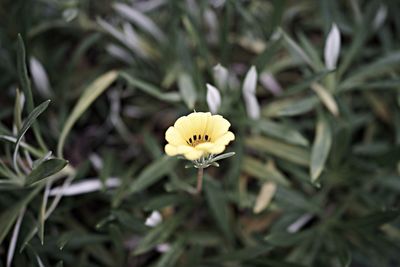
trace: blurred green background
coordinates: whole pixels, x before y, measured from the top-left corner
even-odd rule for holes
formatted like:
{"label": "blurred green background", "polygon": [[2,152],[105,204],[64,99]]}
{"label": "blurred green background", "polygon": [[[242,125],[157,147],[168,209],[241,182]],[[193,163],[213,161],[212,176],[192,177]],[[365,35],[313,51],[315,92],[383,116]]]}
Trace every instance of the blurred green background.
{"label": "blurred green background", "polygon": [[[317,267],[392,267],[399,266],[400,214],[400,7],[400,1],[356,0],[285,1],[281,0],[150,0],[112,1],[0,0],[0,266],[143,266],[166,267],[172,266]],[[206,168],[204,190],[200,197],[191,193],[196,182],[196,169],[186,167],[187,161],[168,157],[163,153],[165,131],[180,115],[214,109],[230,121],[237,139],[226,148],[236,153],[234,157],[220,161],[220,167]]]}

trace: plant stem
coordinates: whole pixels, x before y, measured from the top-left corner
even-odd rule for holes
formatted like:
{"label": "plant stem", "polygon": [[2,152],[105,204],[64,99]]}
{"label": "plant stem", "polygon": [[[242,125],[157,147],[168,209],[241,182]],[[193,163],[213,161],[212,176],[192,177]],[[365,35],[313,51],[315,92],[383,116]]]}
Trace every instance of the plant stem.
{"label": "plant stem", "polygon": [[197,181],[197,189],[196,194],[200,194],[202,190],[203,178],[204,168],[200,168],[202,167],[198,168]]}

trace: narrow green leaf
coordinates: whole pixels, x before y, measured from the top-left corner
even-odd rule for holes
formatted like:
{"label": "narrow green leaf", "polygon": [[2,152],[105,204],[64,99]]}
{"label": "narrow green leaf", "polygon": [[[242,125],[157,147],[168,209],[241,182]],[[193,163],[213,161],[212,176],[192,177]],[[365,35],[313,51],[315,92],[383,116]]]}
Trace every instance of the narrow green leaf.
{"label": "narrow green leaf", "polygon": [[306,267],[305,265],[301,265],[296,263],[289,262],[277,260],[264,259],[263,257],[263,259],[251,261],[251,263],[255,264],[255,266],[262,267],[262,266],[269,267]]}
{"label": "narrow green leaf", "polygon": [[189,110],[193,110],[197,98],[197,94],[195,86],[192,79],[188,74],[184,73],[182,73],[179,77],[178,82],[180,93],[183,99]]}
{"label": "narrow green leaf", "polygon": [[37,160],[34,161],[32,165],[33,170],[34,169],[45,161],[49,159],[52,155],[52,151],[49,151],[47,154]]}
{"label": "narrow green leaf", "polygon": [[64,144],[69,133],[72,128],[76,122],[93,102],[117,79],[118,75],[117,71],[109,71],[98,78],[89,85],[78,101],[68,118],[61,132],[58,143],[57,148],[57,153],[58,157],[62,158]]}
{"label": "narrow green leaf", "polygon": [[348,229],[352,229],[363,230],[376,228],[386,223],[388,223],[394,220],[400,216],[400,211],[395,210],[391,210],[389,211],[381,211],[370,214],[363,217],[347,221],[344,226],[344,228]]}
{"label": "narrow green leaf", "polygon": [[68,163],[67,161],[62,159],[54,158],[55,159],[50,159],[40,164],[39,166],[32,170],[32,171],[26,178],[26,185],[31,185],[44,179],[47,178],[52,175],[57,173],[63,169]]}
{"label": "narrow green leaf", "polygon": [[314,231],[312,230],[302,232],[294,233],[285,232],[281,231],[277,232],[273,232],[267,236],[265,237],[265,241],[275,246],[281,246],[285,247],[286,246],[290,246],[301,242],[306,239],[314,233]]}
{"label": "narrow green leaf", "polygon": [[[32,113],[34,109],[34,103],[32,93],[30,80],[28,74],[26,62],[26,55],[25,46],[21,35],[18,33],[18,45],[17,62],[18,76],[20,85],[26,98],[27,105],[27,109],[28,113]],[[44,143],[40,133],[39,129],[35,123],[33,129],[35,137],[38,142],[43,149],[46,149],[46,145]]]}
{"label": "narrow green leaf", "polygon": [[237,153],[233,152],[227,152],[229,153],[225,153],[217,156],[210,161],[210,162],[214,162],[224,159],[234,156]]}
{"label": "narrow green leaf", "polygon": [[5,211],[0,215],[0,244],[2,244],[6,236],[15,222],[20,212],[36,195],[41,189],[42,187],[38,186],[32,191],[24,198],[14,205]]}
{"label": "narrow green leaf", "polygon": [[158,244],[165,242],[176,229],[183,221],[187,213],[187,209],[184,209],[179,213],[173,216],[163,223],[158,225],[154,228],[150,230],[147,234],[140,242],[134,252],[135,255],[138,255],[147,252]]}
{"label": "narrow green leaf", "polygon": [[270,62],[277,53],[278,51],[281,47],[283,38],[281,37],[273,41],[260,55],[259,54],[255,60],[253,65],[255,65],[258,70],[262,71],[265,67],[266,65],[270,63]]}
{"label": "narrow green leaf", "polygon": [[146,167],[139,175],[137,179],[130,185],[129,189],[129,193],[133,193],[141,191],[152,185],[158,181],[165,175],[172,170],[177,162],[176,158],[171,157],[167,156],[163,156],[163,157],[157,160],[151,164]]}
{"label": "narrow green leaf", "polygon": [[309,144],[308,140],[295,128],[285,124],[272,121],[272,120],[261,119],[256,122],[252,122],[252,126],[261,130],[265,134],[271,137],[277,138],[281,140],[295,145],[308,146]]}
{"label": "narrow green leaf", "polygon": [[49,193],[51,185],[51,181],[47,181],[43,196],[41,206],[39,210],[38,223],[38,231],[40,240],[42,245],[44,244],[44,232],[46,216],[47,203],[48,201]]}
{"label": "narrow green leaf", "polygon": [[150,84],[136,78],[124,72],[121,72],[120,75],[123,78],[131,85],[132,85],[144,92],[160,100],[168,102],[178,102],[182,99],[181,98],[179,94],[174,92],[167,93],[161,92],[161,90],[153,85]]}
{"label": "narrow green leaf", "polygon": [[171,247],[168,251],[163,254],[160,259],[155,266],[156,267],[174,266],[178,266],[176,265],[180,257],[184,251],[184,244],[185,246],[184,238],[179,238]]}
{"label": "narrow green leaf", "polygon": [[310,154],[309,150],[305,149],[304,147],[300,147],[285,143],[279,140],[274,139],[265,137],[253,137],[252,138],[248,138],[245,142],[247,146],[255,150],[264,152],[278,157],[303,166],[308,166],[310,162]]}
{"label": "narrow green leaf", "polygon": [[222,262],[243,262],[260,256],[272,250],[272,246],[268,245],[259,245],[257,246],[251,247],[247,247],[239,250],[231,251],[210,259],[210,261],[215,262],[221,263]]}
{"label": "narrow green leaf", "polygon": [[245,157],[243,161],[242,170],[246,173],[265,182],[272,181],[285,186],[288,186],[290,183],[284,175],[276,169],[268,168],[266,164],[264,164],[258,160],[251,157]]}
{"label": "narrow green leaf", "polygon": [[152,197],[143,208],[147,211],[159,210],[165,207],[170,206],[178,205],[185,202],[190,201],[185,197],[187,196],[176,194],[163,194]]}
{"label": "narrow green leaf", "polygon": [[320,176],[323,170],[331,148],[332,142],[332,135],[330,126],[329,122],[325,116],[322,112],[320,112],[316,128],[316,132],[314,141],[311,152],[310,172],[311,178],[311,182],[315,183]]}
{"label": "narrow green leaf", "polygon": [[207,202],[213,216],[218,226],[224,234],[228,240],[232,241],[232,231],[230,225],[228,205],[226,197],[224,193],[220,187],[216,182],[209,179],[205,179],[204,184]]}
{"label": "narrow green leaf", "polygon": [[320,208],[317,201],[315,201],[309,196],[303,194],[305,193],[297,192],[285,187],[279,186],[278,189],[275,194],[275,201],[276,201],[281,204],[281,205],[291,209],[296,208],[303,211],[307,211],[311,213],[318,213],[320,212]]}
{"label": "narrow green leaf", "polygon": [[271,103],[265,107],[262,111],[262,115],[269,117],[290,116],[295,116],[303,114],[308,112],[312,110],[319,102],[318,98],[314,96],[310,96],[312,97],[308,97],[301,99],[289,99],[279,100]]}
{"label": "narrow green leaf", "polygon": [[281,97],[293,95],[309,89],[310,85],[314,82],[316,82],[322,79],[333,72],[335,70],[322,70],[324,71],[317,72],[311,75],[306,76],[300,81],[294,85],[293,85],[289,87],[282,93]]}
{"label": "narrow green leaf", "polygon": [[17,159],[18,151],[20,144],[21,141],[23,137],[27,131],[35,121],[40,114],[46,110],[51,100],[47,100],[38,106],[30,113],[22,126],[22,127],[18,134],[15,146],[15,148],[13,156],[13,160],[14,168],[19,171],[19,168],[17,164]]}
{"label": "narrow green leaf", "polygon": [[22,126],[22,112],[23,106],[21,105],[21,101],[22,97],[21,93],[19,89],[16,90],[16,95],[14,107],[14,124],[18,132],[20,130]]}
{"label": "narrow green leaf", "polygon": [[311,59],[301,47],[288,35],[282,30],[281,31],[282,34],[288,49],[294,56],[300,59],[307,64],[315,69],[317,69],[317,68],[314,63]]}
{"label": "narrow green leaf", "polygon": [[26,98],[27,104],[27,109],[30,114],[34,109],[34,105],[31,87],[30,81],[26,65],[26,55],[25,46],[21,35],[19,33],[18,36],[18,45],[17,64],[19,80],[22,89]]}

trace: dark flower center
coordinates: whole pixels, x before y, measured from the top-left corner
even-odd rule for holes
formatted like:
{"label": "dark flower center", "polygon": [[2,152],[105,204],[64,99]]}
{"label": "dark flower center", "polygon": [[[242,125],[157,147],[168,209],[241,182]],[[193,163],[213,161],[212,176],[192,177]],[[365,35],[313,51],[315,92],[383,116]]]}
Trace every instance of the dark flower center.
{"label": "dark flower center", "polygon": [[191,137],[186,141],[188,145],[195,146],[201,143],[207,142],[211,141],[211,138],[206,134],[207,135],[202,135],[198,134],[200,135],[194,135]]}

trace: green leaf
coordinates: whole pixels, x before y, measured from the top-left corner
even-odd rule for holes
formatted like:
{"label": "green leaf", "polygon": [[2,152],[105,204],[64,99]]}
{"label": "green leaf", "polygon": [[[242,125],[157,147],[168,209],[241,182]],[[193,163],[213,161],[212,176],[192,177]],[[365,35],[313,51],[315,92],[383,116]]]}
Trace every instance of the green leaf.
{"label": "green leaf", "polygon": [[49,151],[47,154],[37,160],[34,161],[32,165],[33,170],[34,169],[45,161],[49,159],[52,155],[52,151]]}
{"label": "green leaf", "polygon": [[332,135],[330,126],[328,121],[325,115],[321,111],[320,113],[316,128],[316,132],[314,141],[311,152],[310,172],[311,178],[311,182],[315,183],[320,176],[323,170],[331,148],[332,142]]}
{"label": "green leaf", "polygon": [[50,100],[46,100],[48,101],[45,101],[34,109],[33,110],[28,116],[23,125],[17,136],[14,153],[13,156],[13,160],[14,168],[19,171],[19,168],[17,164],[17,159],[18,151],[20,144],[21,141],[23,137],[27,131],[35,121],[40,114],[46,110],[50,102]]}
{"label": "green leaf", "polygon": [[333,72],[335,70],[322,70],[324,71],[317,72],[311,75],[307,76],[306,76],[300,81],[294,85],[293,85],[289,87],[282,93],[281,97],[293,95],[309,89],[310,85],[314,82],[316,82],[327,76],[329,74]]}
{"label": "green leaf", "polygon": [[309,65],[315,69],[317,69],[317,67],[315,65],[315,64],[302,48],[288,35],[282,30],[280,30],[282,34],[288,49],[293,55]]}
{"label": "green leaf", "polygon": [[[32,113],[34,109],[34,103],[32,94],[31,85],[26,65],[26,55],[25,46],[21,35],[18,33],[18,45],[17,62],[18,76],[20,85],[26,98],[27,106],[27,112]],[[38,127],[34,123],[33,128],[35,137],[42,148],[45,149],[46,147],[41,136],[40,132]]]}
{"label": "green leaf", "polygon": [[345,223],[344,228],[349,229],[364,230],[376,228],[382,225],[390,222],[394,220],[400,216],[400,211],[394,210],[392,211],[381,211],[370,214],[363,217],[351,220],[349,220]]}
{"label": "green leaf", "polygon": [[27,102],[27,109],[30,114],[34,109],[34,105],[31,87],[30,81],[26,65],[26,54],[25,47],[21,34],[18,34],[18,43],[17,64],[19,80],[20,84],[26,98]]}
{"label": "green leaf", "polygon": [[129,189],[129,193],[134,193],[139,192],[143,190],[152,185],[158,181],[169,172],[173,169],[177,162],[177,159],[172,157],[167,156],[163,156],[163,157],[150,164],[141,172],[136,180],[130,185]]}
{"label": "green leaf", "polygon": [[271,168],[264,164],[258,160],[251,157],[245,157],[243,161],[242,169],[244,172],[264,181],[273,181],[279,184],[283,185],[288,186],[290,183],[284,175],[280,172],[274,168]]}
{"label": "green leaf", "polygon": [[69,133],[72,128],[76,122],[93,102],[117,79],[118,75],[117,71],[109,71],[98,78],[89,85],[81,96],[68,118],[61,132],[58,143],[57,148],[57,153],[58,157],[62,158],[64,144]]}
{"label": "green leaf", "polygon": [[279,185],[278,189],[275,194],[275,201],[276,201],[286,208],[290,208],[293,209],[295,208],[303,211],[307,211],[311,213],[319,213],[321,208],[319,206],[317,201],[313,199],[309,196],[304,195],[304,193],[292,190],[290,188],[286,188]]}
{"label": "green leaf", "polygon": [[144,92],[160,100],[167,102],[178,102],[182,99],[181,98],[179,94],[174,92],[172,93],[167,93],[161,92],[161,90],[153,85],[152,85],[134,77],[125,72],[121,72],[120,75],[123,78],[131,85],[134,86]]}
{"label": "green leaf", "polygon": [[272,250],[272,246],[266,245],[259,245],[252,247],[248,247],[238,250],[231,251],[210,259],[210,261],[219,263],[222,262],[243,262],[260,256]]}
{"label": "green leaf", "polygon": [[254,137],[248,138],[245,142],[247,146],[255,150],[267,153],[289,161],[297,164],[305,166],[309,166],[310,160],[310,153],[307,149],[282,142],[278,140],[275,140],[271,138],[263,137]]}
{"label": "green leaf", "polygon": [[229,153],[225,153],[217,156],[213,158],[210,162],[210,163],[218,161],[224,159],[234,156],[237,153],[233,152],[227,152]]}
{"label": "green leaf", "polygon": [[47,178],[52,175],[57,173],[63,169],[68,163],[67,161],[62,159],[54,158],[55,159],[50,159],[40,164],[39,166],[32,170],[32,171],[26,178],[26,185],[31,185],[44,179]]}
{"label": "green leaf", "polygon": [[305,231],[296,233],[291,233],[284,231],[274,232],[266,236],[264,240],[271,244],[275,246],[283,246],[283,247],[287,246],[291,246],[301,242],[306,239],[310,237],[315,231],[311,230],[307,230],[309,231]]}
{"label": "green leaf", "polygon": [[293,127],[280,123],[275,122],[271,120],[261,119],[256,122],[252,122],[252,126],[259,129],[265,134],[272,137],[277,138],[288,143],[296,145],[308,146],[309,144],[308,140],[297,130]]}
{"label": "green leaf", "polygon": [[178,205],[187,202],[188,200],[185,195],[171,194],[160,194],[156,196],[154,196],[148,201],[144,207],[145,210],[148,211],[159,210],[165,207],[170,206]]}
{"label": "green leaf", "polygon": [[343,86],[344,85],[358,81],[363,81],[369,78],[373,77],[380,76],[385,73],[389,73],[396,67],[400,66],[400,51],[395,51],[369,64],[364,65],[349,75],[349,78],[343,81]]}
{"label": "green leaf", "polygon": [[255,260],[250,262],[256,264],[255,266],[262,267],[260,266],[271,267],[306,267],[305,265],[301,265],[296,263],[289,262],[277,260],[264,259],[260,260]]}
{"label": "green leaf", "polygon": [[23,106],[21,105],[22,95],[19,89],[17,89],[16,92],[16,94],[14,108],[14,124],[18,132],[21,128],[22,124],[22,112]]}
{"label": "green leaf", "polygon": [[41,189],[42,187],[38,186],[32,191],[24,198],[14,205],[5,211],[0,215],[0,244],[2,244],[6,236],[15,222],[21,210],[26,207],[26,206],[36,195]]}
{"label": "green leaf", "polygon": [[318,98],[314,96],[306,97],[302,99],[289,99],[279,100],[271,103],[262,109],[262,115],[269,117],[291,116],[295,116],[303,114],[308,112],[312,110],[319,102]]}
{"label": "green leaf", "polygon": [[284,38],[279,38],[275,40],[272,40],[271,44],[259,55],[257,57],[255,60],[253,65],[255,65],[258,70],[262,71],[265,67],[266,65],[270,63],[274,56],[276,56],[278,51],[281,47],[283,39]]}
{"label": "green leaf", "polygon": [[175,266],[178,266],[176,265],[180,257],[184,251],[184,248],[185,242],[184,238],[179,238],[171,247],[167,252],[163,253],[161,257],[157,263],[156,263],[155,267]]}
{"label": "green leaf", "polygon": [[218,226],[224,234],[228,240],[232,241],[232,231],[230,226],[229,213],[228,205],[226,197],[223,191],[217,183],[209,179],[205,179],[204,184],[207,202],[213,216]]}
{"label": "green leaf", "polygon": [[192,79],[188,74],[184,73],[182,73],[179,77],[178,82],[180,93],[183,99],[189,110],[193,110],[197,97],[197,93]]}
{"label": "green leaf", "polygon": [[140,242],[134,252],[135,255],[138,255],[147,252],[158,244],[166,241],[183,221],[187,213],[187,209],[183,209],[180,213],[176,214],[161,224],[158,225],[154,228],[149,231],[146,235]]}

